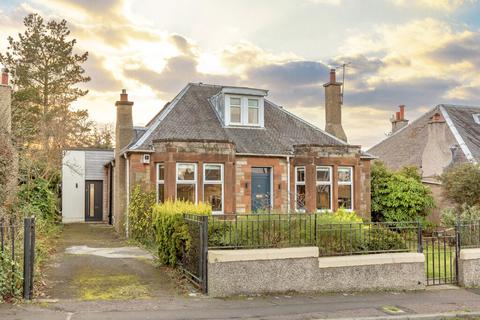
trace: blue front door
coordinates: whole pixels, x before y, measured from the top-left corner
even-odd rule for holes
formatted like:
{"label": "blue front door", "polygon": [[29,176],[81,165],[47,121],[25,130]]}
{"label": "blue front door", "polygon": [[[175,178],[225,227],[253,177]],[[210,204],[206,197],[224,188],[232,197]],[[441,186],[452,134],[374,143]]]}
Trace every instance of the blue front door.
{"label": "blue front door", "polygon": [[251,182],[252,188],[251,200],[252,212],[263,211],[269,211],[271,207],[271,168],[265,167],[252,167],[252,178]]}

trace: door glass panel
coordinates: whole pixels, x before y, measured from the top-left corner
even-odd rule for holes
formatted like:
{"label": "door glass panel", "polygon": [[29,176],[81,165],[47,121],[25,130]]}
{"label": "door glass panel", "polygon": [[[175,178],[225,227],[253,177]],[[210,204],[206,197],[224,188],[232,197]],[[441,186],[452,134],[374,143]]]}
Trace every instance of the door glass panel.
{"label": "door glass panel", "polygon": [[95,192],[95,186],[93,183],[89,185],[89,215],[90,217],[94,217]]}

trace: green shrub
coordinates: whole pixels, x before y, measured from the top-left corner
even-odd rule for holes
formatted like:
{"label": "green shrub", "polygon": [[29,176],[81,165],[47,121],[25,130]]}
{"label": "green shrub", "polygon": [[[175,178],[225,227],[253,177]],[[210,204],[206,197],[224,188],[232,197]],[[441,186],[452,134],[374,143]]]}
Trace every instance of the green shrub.
{"label": "green shrub", "polygon": [[155,230],[155,238],[158,249],[158,256],[160,263],[173,266],[181,259],[183,250],[189,251],[191,246],[191,238],[188,227],[185,223],[183,218],[183,214],[210,215],[212,211],[211,205],[203,203],[195,204],[183,201],[168,201],[161,204],[155,204],[153,207],[153,223]]}
{"label": "green shrub", "polygon": [[447,208],[442,211],[441,216],[441,220],[443,225],[447,227],[454,227],[457,220],[463,224],[471,224],[473,223],[478,224],[480,221],[480,206],[474,205],[476,206],[471,206],[465,203],[459,209],[451,208]]}
{"label": "green shrub", "polygon": [[[7,251],[0,251],[0,302],[10,300],[21,295],[22,291],[23,278],[18,263],[11,259],[11,253]],[[16,271],[12,271],[13,268]]]}
{"label": "green shrub", "polygon": [[406,250],[407,248],[406,244],[402,235],[397,232],[386,227],[378,226],[377,225],[372,229],[364,230],[363,239],[360,248],[365,251],[371,251],[375,252],[391,250]]}
{"label": "green shrub", "polygon": [[129,205],[129,231],[132,238],[147,246],[153,245],[155,238],[155,232],[153,224],[153,207],[156,201],[156,196],[154,191],[148,192],[143,191],[139,185],[137,185],[131,194]]}
{"label": "green shrub", "polygon": [[434,206],[434,201],[429,188],[423,185],[419,179],[417,174],[410,168],[404,169],[397,173],[389,171],[381,162],[377,161],[372,165],[371,174],[372,219],[372,221],[402,222],[408,222],[420,220],[424,220]]}
{"label": "green shrub", "polygon": [[440,177],[447,198],[455,202],[456,204],[461,205],[465,203],[470,206],[476,205],[480,205],[480,167],[478,164],[466,163],[454,166],[446,170]]}
{"label": "green shrub", "polygon": [[[44,220],[54,221],[58,221],[57,199],[55,193],[51,191],[48,181],[41,178],[37,178],[20,186],[18,195],[19,201],[19,205],[26,214],[27,215],[33,215]],[[32,212],[27,212],[27,208]]]}
{"label": "green shrub", "polygon": [[360,217],[353,211],[347,211],[346,209],[340,208],[336,212],[332,212],[326,211],[318,216],[317,220],[317,224],[323,225],[332,224],[341,224],[360,223],[364,220]]}

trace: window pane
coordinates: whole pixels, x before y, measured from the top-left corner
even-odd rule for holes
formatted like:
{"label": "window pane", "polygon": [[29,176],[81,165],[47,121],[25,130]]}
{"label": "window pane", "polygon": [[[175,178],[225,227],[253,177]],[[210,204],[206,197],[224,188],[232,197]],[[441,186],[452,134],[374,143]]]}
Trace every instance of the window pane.
{"label": "window pane", "polygon": [[248,120],[249,124],[258,124],[258,117],[259,109],[257,108],[248,108]]}
{"label": "window pane", "polygon": [[305,185],[297,185],[296,188],[296,209],[304,209],[305,207]]}
{"label": "window pane", "polygon": [[256,99],[248,99],[248,105],[249,107],[253,107],[258,108],[258,100]]}
{"label": "window pane", "polygon": [[214,184],[210,185],[204,185],[204,196],[205,202],[209,203],[212,207],[212,210],[215,211],[221,212],[222,210],[222,185],[218,184]]}
{"label": "window pane", "polygon": [[316,202],[317,210],[324,210],[331,209],[331,202],[330,204],[331,194],[330,185],[317,185],[317,189]]}
{"label": "window pane", "polygon": [[327,168],[318,168],[317,171],[317,181],[329,182],[330,180],[330,170]]}
{"label": "window pane", "polygon": [[221,165],[205,165],[205,181],[221,181]]}
{"label": "window pane", "polygon": [[195,180],[195,165],[193,164],[178,164],[177,175],[177,179],[180,180]]}
{"label": "window pane", "polygon": [[230,98],[230,105],[233,106],[240,106],[241,104],[241,99],[239,98],[232,98],[234,97]]}
{"label": "window pane", "polygon": [[159,180],[163,181],[164,179],[164,166],[163,164],[159,164],[158,167],[158,180]]}
{"label": "window pane", "polygon": [[177,200],[181,200],[188,201],[195,203],[195,185],[193,184],[177,184]]}
{"label": "window pane", "polygon": [[296,179],[297,182],[305,182],[305,168],[297,168],[297,172]]}
{"label": "window pane", "polygon": [[165,200],[165,191],[164,184],[159,184],[158,187],[158,197],[157,202],[159,203],[163,203]]}
{"label": "window pane", "polygon": [[339,185],[338,188],[338,206],[347,209],[353,209],[352,204],[351,185]]}
{"label": "window pane", "polygon": [[338,178],[339,182],[351,182],[351,168],[339,168],[338,171]]}
{"label": "window pane", "polygon": [[230,121],[234,123],[240,123],[241,121],[241,108],[239,107],[230,107]]}

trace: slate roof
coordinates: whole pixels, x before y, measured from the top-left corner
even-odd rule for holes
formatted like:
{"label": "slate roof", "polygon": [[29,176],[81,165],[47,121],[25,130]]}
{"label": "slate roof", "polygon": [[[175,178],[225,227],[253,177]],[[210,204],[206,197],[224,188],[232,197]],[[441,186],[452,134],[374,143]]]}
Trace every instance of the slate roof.
{"label": "slate roof", "polygon": [[[422,153],[427,142],[428,134],[428,123],[431,117],[437,112],[441,112],[445,119],[449,128],[448,137],[452,142],[452,145],[457,144],[462,150],[462,159],[470,160],[477,162],[480,158],[480,125],[476,123],[473,118],[473,114],[480,113],[480,107],[452,105],[447,105],[441,104],[426,113],[405,127],[380,142],[368,150],[367,152],[380,158],[390,168],[396,170],[406,165],[414,165],[421,168]],[[469,154],[473,155],[472,159],[469,158]]]}
{"label": "slate roof", "polygon": [[268,154],[279,155],[289,154],[293,152],[293,145],[300,144],[339,145],[347,145],[347,144],[288,112],[282,108],[265,99],[264,114],[264,128],[223,127],[209,99],[222,90],[222,86],[192,83],[187,86],[149,122],[144,133],[136,138],[128,147],[129,150],[151,150],[153,140],[201,140],[228,141],[235,144],[237,153],[243,153],[264,155]]}

